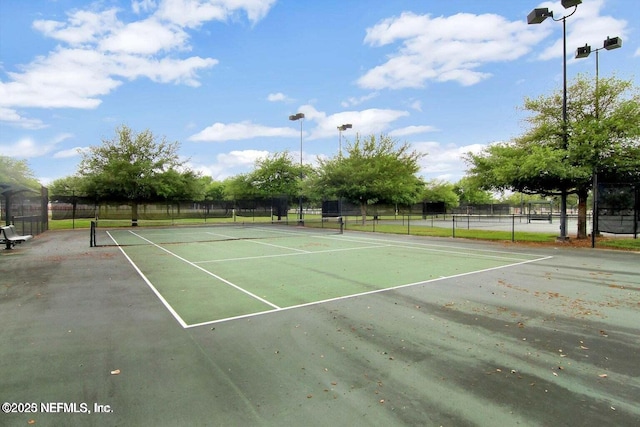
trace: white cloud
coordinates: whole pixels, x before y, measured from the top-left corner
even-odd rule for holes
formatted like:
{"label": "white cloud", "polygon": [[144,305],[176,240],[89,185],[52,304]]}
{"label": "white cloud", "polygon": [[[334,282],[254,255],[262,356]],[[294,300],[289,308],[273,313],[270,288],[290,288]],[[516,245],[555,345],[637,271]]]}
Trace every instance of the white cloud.
{"label": "white cloud", "polygon": [[393,137],[398,137],[417,134],[436,131],[437,129],[432,126],[422,125],[423,126],[418,126],[412,125],[414,126],[410,126],[393,130],[388,134]]}
{"label": "white cloud", "polygon": [[42,156],[52,151],[53,147],[52,145],[38,145],[32,138],[22,138],[14,143],[7,145],[0,145],[0,151],[12,157],[21,158],[30,158]]}
{"label": "white cloud", "polygon": [[420,173],[424,176],[430,179],[443,179],[448,181],[455,182],[462,178],[465,174],[468,166],[462,157],[469,152],[478,153],[486,147],[486,145],[480,144],[475,144],[463,146],[458,146],[454,144],[444,144],[434,141],[412,143],[412,147],[419,152],[428,154],[420,160]]}
{"label": "white cloud", "polygon": [[292,99],[288,97],[283,93],[282,92],[278,92],[276,93],[270,93],[267,97],[267,101],[274,102],[285,102],[292,101]]}
{"label": "white cloud", "polygon": [[37,20],[33,22],[33,28],[41,32],[46,36],[57,40],[65,42],[73,46],[92,44],[98,41],[101,36],[110,32],[115,28],[118,28],[123,24],[117,20],[117,9],[109,9],[101,12],[94,12],[83,10],[78,10],[67,14],[68,18],[66,23],[64,22],[48,20]]}
{"label": "white cloud", "polygon": [[420,100],[416,100],[410,104],[410,108],[411,108],[417,111],[422,112],[422,103]]}
{"label": "white cloud", "polygon": [[240,140],[251,139],[261,137],[291,137],[299,135],[299,132],[294,129],[287,127],[271,127],[255,124],[249,121],[226,124],[218,122],[189,137],[188,140],[193,141],[203,141],[220,142],[232,140]]}
{"label": "white cloud", "polygon": [[132,0],[132,9],[134,13],[139,14],[146,12],[150,12],[151,11],[157,7],[156,2],[153,0]]}
{"label": "white cloud", "polygon": [[157,11],[157,16],[167,21],[176,23],[181,26],[193,28],[199,27],[204,22],[213,20],[224,21],[238,13],[243,11],[251,22],[255,23],[265,17],[276,0],[219,0],[215,1],[199,0],[163,0],[160,4]]}
{"label": "white cloud", "polygon": [[397,17],[388,18],[367,29],[364,42],[375,47],[401,42],[395,53],[391,54],[386,62],[367,71],[358,81],[359,86],[366,88],[377,89],[389,88],[393,89],[422,87],[429,81],[455,81],[466,86],[475,84],[490,77],[490,73],[478,71],[484,64],[517,59],[526,53],[546,35],[527,27],[526,22],[520,21],[509,22],[503,17],[492,14],[475,15],[466,13],[461,13],[447,17],[433,18],[429,15],[417,15],[411,12],[406,12]]}
{"label": "white cloud", "polygon": [[103,55],[96,51],[81,49],[58,49],[45,57],[38,58],[24,68],[24,73],[7,73],[12,80],[6,83],[0,81],[0,106],[14,107],[73,108],[91,109],[97,107],[101,102],[96,96],[108,94],[122,83],[109,76],[108,71],[109,63]]}
{"label": "white cloud", "polygon": [[5,153],[11,157],[22,158],[31,158],[43,156],[48,154],[55,150],[56,146],[62,142],[72,137],[74,135],[67,133],[57,135],[48,142],[40,143],[29,137],[23,138],[15,142],[0,145],[0,152]]}
{"label": "white cloud", "polygon": [[351,97],[341,103],[342,107],[346,108],[351,106],[355,106],[379,96],[379,92],[372,92],[368,94],[358,98],[354,97]]}
{"label": "white cloud", "polygon": [[89,149],[86,147],[74,147],[69,149],[56,152],[53,156],[53,158],[69,158],[76,157],[80,156],[82,152],[87,152]]}
{"label": "white cloud", "polygon": [[[3,107],[0,106],[0,122],[4,122],[11,125],[22,128],[27,129],[40,129],[46,127],[41,120],[37,119],[32,119],[26,118],[22,116],[16,111],[12,109]],[[2,87],[0,84],[0,91],[2,91]]]}
{"label": "white cloud", "polygon": [[217,60],[209,58],[192,57],[182,60],[166,57],[158,60],[149,58],[145,58],[134,55],[125,54],[114,57],[114,65],[112,71],[114,75],[122,76],[131,80],[141,77],[146,77],[153,81],[163,83],[181,83],[189,86],[196,87],[201,86],[197,76],[197,70],[211,67],[217,64]]}
{"label": "white cloud", "polygon": [[98,4],[88,6],[86,10],[75,10],[66,14],[66,20],[35,20],[32,27],[46,37],[62,42],[53,51],[37,57],[18,71],[7,72],[8,80],[0,82],[0,120],[28,128],[44,127],[39,121],[26,119],[16,108],[68,108],[93,109],[100,105],[101,99],[123,84],[122,78],[132,80],[145,77],[155,82],[183,84],[194,87],[200,86],[198,71],[218,65],[217,59],[196,56],[181,58],[176,55],[191,49],[185,28],[193,28],[212,20],[227,20],[243,12],[252,23],[264,18],[276,0],[218,0],[214,2],[203,0],[133,0],[131,6],[135,14],[154,13],[137,21],[125,22],[118,18],[118,9],[113,8],[97,11]]}
{"label": "white cloud", "polygon": [[311,121],[316,126],[311,129],[308,139],[311,140],[335,136],[338,134],[337,127],[349,123],[353,126],[351,131],[366,135],[384,132],[390,127],[392,122],[402,117],[409,115],[406,111],[386,109],[368,109],[360,111],[347,111],[329,115],[323,112],[317,111],[312,105],[304,105],[298,109],[306,115],[305,121]]}
{"label": "white cloud", "polygon": [[267,157],[269,155],[269,151],[257,150],[236,150],[228,153],[222,153],[217,156],[217,160],[221,163],[226,165],[235,167],[238,166],[246,166],[253,165],[258,159]]}
{"label": "white cloud", "polygon": [[144,55],[152,55],[162,51],[170,51],[174,49],[182,50],[186,48],[186,44],[189,38],[186,32],[179,27],[160,22],[152,18],[144,20],[130,23],[115,30],[101,40],[98,46],[101,51],[108,52],[120,52]]}
{"label": "white cloud", "polygon": [[[300,107],[297,111],[306,114],[302,125],[303,133],[305,140],[314,140],[329,137],[334,137],[338,135],[337,127],[349,123],[353,125],[352,129],[344,132],[357,132],[361,134],[378,134],[387,131],[395,120],[408,115],[406,111],[386,109],[370,109],[359,111],[347,111],[329,115],[316,109],[311,105],[306,104]],[[263,137],[300,137],[300,129],[298,123],[293,127],[271,127],[255,124],[249,121],[227,124],[218,122],[189,137],[189,141],[203,141],[220,142],[234,140],[242,140]],[[416,127],[413,132],[426,132],[428,127]]]}
{"label": "white cloud", "polygon": [[206,165],[191,162],[190,167],[194,170],[206,176],[210,176],[216,180],[222,180],[243,173],[251,171],[257,160],[266,157],[270,154],[268,151],[254,150],[239,150],[226,153],[217,154],[215,163]]}

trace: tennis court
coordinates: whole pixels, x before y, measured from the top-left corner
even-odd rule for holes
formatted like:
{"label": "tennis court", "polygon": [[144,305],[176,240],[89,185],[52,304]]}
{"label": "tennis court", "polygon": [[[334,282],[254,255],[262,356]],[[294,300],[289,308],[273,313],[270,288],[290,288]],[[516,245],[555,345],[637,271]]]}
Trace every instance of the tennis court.
{"label": "tennis court", "polygon": [[639,253],[471,241],[305,228],[292,224],[288,227],[243,226],[99,229],[96,247],[89,247],[86,230],[46,232],[11,251],[0,250],[0,399],[8,410],[0,414],[0,426],[216,425],[269,426],[494,426],[498,425],[637,426],[640,419],[640,261]]}
{"label": "tennis court", "polygon": [[110,230],[106,232],[115,245],[119,245],[128,260],[160,298],[183,327],[190,327],[265,313],[296,308],[343,298],[347,298],[430,282],[545,259],[534,255],[509,253],[505,251],[468,249],[394,239],[388,236],[368,237],[341,234],[334,228],[284,226],[259,224],[183,228]]}

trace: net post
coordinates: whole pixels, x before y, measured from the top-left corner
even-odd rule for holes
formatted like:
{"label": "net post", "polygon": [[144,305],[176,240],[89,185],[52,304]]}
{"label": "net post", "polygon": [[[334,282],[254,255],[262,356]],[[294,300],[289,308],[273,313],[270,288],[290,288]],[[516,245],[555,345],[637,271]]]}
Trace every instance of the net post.
{"label": "net post", "polygon": [[90,224],[90,247],[95,247],[96,245],[95,239],[96,231],[96,225],[95,221],[91,221]]}

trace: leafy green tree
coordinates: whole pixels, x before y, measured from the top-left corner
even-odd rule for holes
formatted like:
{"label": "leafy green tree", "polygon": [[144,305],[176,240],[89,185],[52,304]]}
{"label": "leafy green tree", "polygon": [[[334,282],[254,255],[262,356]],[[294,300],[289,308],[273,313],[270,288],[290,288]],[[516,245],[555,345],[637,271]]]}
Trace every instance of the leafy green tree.
{"label": "leafy green tree", "polygon": [[534,195],[517,192],[510,192],[504,195],[500,198],[500,202],[514,206],[524,206],[531,202],[539,202],[546,201],[546,199],[539,195]]}
{"label": "leafy green tree", "polygon": [[203,186],[198,173],[190,170],[181,171],[171,168],[164,172],[159,174],[155,183],[155,192],[160,199],[178,201],[196,201],[203,200],[205,196],[205,187]]}
{"label": "leafy green tree", "polygon": [[367,205],[379,202],[404,205],[414,203],[420,200],[424,186],[424,181],[415,174],[420,170],[418,162],[424,155],[411,150],[407,142],[401,145],[389,136],[383,134],[378,137],[371,135],[365,138],[356,135],[354,142],[347,145],[346,156],[338,156],[328,159],[318,159],[320,165],[314,184],[317,192],[325,197],[338,197],[360,204],[363,222],[366,218]]}
{"label": "leafy green tree", "polygon": [[28,164],[25,160],[19,160],[6,156],[0,155],[0,198],[2,198],[2,202],[0,206],[4,212],[0,215],[6,219],[8,225],[12,212],[10,211],[12,203],[11,199],[18,193],[29,190],[38,191],[41,187],[40,183],[38,182]]}
{"label": "leafy green tree", "polygon": [[225,186],[224,182],[217,181],[213,180],[210,176],[204,176],[200,178],[202,186],[204,187],[204,200],[216,201],[220,201],[225,200],[226,195]]}
{"label": "leafy green tree", "polygon": [[40,188],[40,184],[36,178],[33,172],[30,168],[26,160],[19,160],[11,157],[0,155],[0,184],[4,184],[15,185],[30,188],[36,190]]}
{"label": "leafy green tree", "polygon": [[197,174],[185,168],[178,155],[179,142],[167,142],[163,137],[160,141],[148,130],[137,133],[126,126],[122,126],[116,129],[116,137],[103,140],[102,145],[90,147],[89,151],[83,155],[79,168],[79,175],[86,179],[84,190],[86,195],[101,200],[118,200],[131,202],[133,219],[137,219],[137,205],[139,201],[156,200],[193,200],[200,196],[199,179]]}
{"label": "leafy green tree", "polygon": [[85,187],[87,186],[86,179],[78,175],[73,175],[54,180],[48,187],[50,200],[59,197],[80,196],[84,196]]}
{"label": "leafy green tree", "polygon": [[300,185],[301,177],[305,175],[299,164],[295,164],[292,158],[288,152],[275,153],[270,156],[257,160],[254,169],[250,174],[249,178],[252,186],[255,188],[258,195],[265,198],[279,196],[285,196],[290,200],[292,200],[300,195],[301,188]]}
{"label": "leafy green tree", "polygon": [[427,201],[436,202],[444,202],[446,210],[459,205],[459,197],[455,190],[455,186],[452,183],[440,180],[433,180],[426,183],[422,194],[422,198]]}
{"label": "leafy green tree", "polygon": [[253,199],[258,196],[256,188],[252,184],[250,174],[238,174],[238,175],[228,178],[223,181],[225,193],[225,198],[228,200],[234,200]]}
{"label": "leafy green tree", "polygon": [[454,186],[454,191],[458,196],[460,204],[466,205],[489,204],[495,200],[493,196],[489,191],[482,189],[482,184],[472,177],[464,177],[457,182]]}
{"label": "leafy green tree", "polygon": [[640,167],[640,94],[630,81],[620,80],[614,77],[599,79],[595,93],[596,82],[579,75],[568,89],[566,140],[562,110],[562,94],[558,92],[551,95],[525,99],[524,109],[532,114],[527,118],[529,127],[522,135],[508,142],[490,145],[480,154],[469,153],[466,158],[470,166],[470,176],[478,180],[485,189],[514,191],[545,196],[569,195],[574,194],[578,197],[578,238],[586,238],[587,197],[592,185],[593,172],[597,172],[601,180],[613,181],[638,180]]}

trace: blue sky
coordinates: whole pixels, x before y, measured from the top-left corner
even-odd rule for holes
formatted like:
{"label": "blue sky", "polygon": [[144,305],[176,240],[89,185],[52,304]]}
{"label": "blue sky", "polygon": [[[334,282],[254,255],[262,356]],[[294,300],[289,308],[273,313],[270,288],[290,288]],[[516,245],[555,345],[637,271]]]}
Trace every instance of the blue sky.
{"label": "blue sky", "polygon": [[[419,173],[426,178],[457,182],[466,172],[460,155],[518,135],[524,130],[523,100],[562,88],[562,23],[549,20],[537,25],[527,25],[526,16],[535,7],[549,7],[558,19],[574,9],[563,9],[560,2],[455,0],[392,1],[384,0],[137,0],[1,0],[0,5],[0,153],[25,160],[43,184],[76,173],[80,151],[114,137],[116,127],[126,125],[137,131],[150,130],[157,136],[181,143],[180,153],[191,168],[218,180],[252,170],[255,160],[276,152],[289,151],[295,160],[300,158],[300,122],[288,121],[289,115],[301,112],[307,116],[302,123],[304,163],[315,163],[317,158],[336,156],[339,145],[338,126],[349,122],[354,127],[342,133],[344,146],[356,136],[385,133],[425,154]],[[595,50],[609,36],[623,38],[623,48],[600,52],[599,76],[615,75],[638,83],[640,64],[640,11],[635,0],[584,0],[567,22],[568,80],[580,73],[595,75],[595,55],[575,61],[574,50],[588,42]]]}

